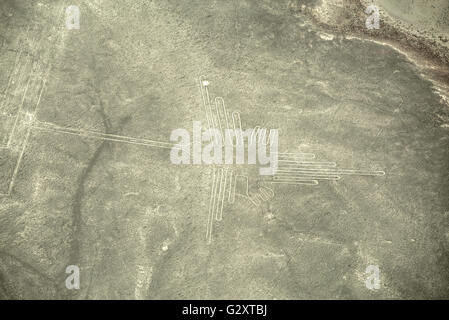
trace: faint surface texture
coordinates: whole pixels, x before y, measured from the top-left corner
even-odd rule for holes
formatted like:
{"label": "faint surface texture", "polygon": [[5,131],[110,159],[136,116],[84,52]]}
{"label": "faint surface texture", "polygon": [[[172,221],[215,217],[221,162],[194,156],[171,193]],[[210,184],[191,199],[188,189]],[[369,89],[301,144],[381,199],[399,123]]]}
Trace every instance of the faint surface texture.
{"label": "faint surface texture", "polygon": [[[418,7],[408,7],[405,1],[374,1],[381,10],[381,28],[370,33],[365,28],[365,1],[304,1],[283,0],[187,1],[99,0],[49,1],[4,0],[0,2],[0,197],[0,299],[319,299],[449,298],[449,121],[447,61],[448,1],[418,2]],[[317,186],[273,184],[274,198],[255,206],[242,195],[223,207],[223,221],[215,221],[210,245],[205,239],[213,168],[206,165],[175,165],[170,162],[169,149],[154,147],[155,141],[168,142],[172,129],[181,128],[192,129],[192,121],[205,121],[197,77],[206,74],[212,95],[223,97],[229,110],[240,112],[244,128],[259,126],[280,129],[280,151],[312,153],[321,161],[335,161],[339,167],[386,171],[384,176],[347,176],[335,181],[321,181]],[[65,29],[65,7],[76,4],[80,9],[80,30]],[[381,288],[371,291],[364,285],[368,265],[379,265]],[[67,265],[80,266],[80,290],[68,290],[65,285]],[[236,165],[234,170],[249,177],[249,193],[257,192],[257,169]],[[113,139],[126,139],[126,144]]]}

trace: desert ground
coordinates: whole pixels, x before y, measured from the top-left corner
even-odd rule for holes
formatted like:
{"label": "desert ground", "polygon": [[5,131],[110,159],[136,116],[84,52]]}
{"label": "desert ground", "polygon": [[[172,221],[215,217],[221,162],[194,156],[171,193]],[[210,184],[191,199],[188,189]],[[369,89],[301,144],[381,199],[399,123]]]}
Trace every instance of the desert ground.
{"label": "desert ground", "polygon": [[[447,1],[435,1],[434,8],[418,1],[418,8],[383,0],[372,2],[380,7],[380,30],[366,30],[364,1],[274,0],[191,1],[97,0],[50,1],[2,0],[0,6],[0,299],[449,299],[449,90],[447,34],[449,29]],[[204,112],[206,88],[211,100],[224,101],[229,116],[238,115],[244,128],[276,128],[279,132],[280,174],[263,179],[254,165],[175,165],[170,160],[170,133],[179,127],[191,131],[193,120],[205,124],[210,115]],[[79,266],[80,288],[67,288],[67,266]],[[379,267],[379,288],[367,288],[367,266]],[[79,28],[67,27],[67,6],[79,7]]]}

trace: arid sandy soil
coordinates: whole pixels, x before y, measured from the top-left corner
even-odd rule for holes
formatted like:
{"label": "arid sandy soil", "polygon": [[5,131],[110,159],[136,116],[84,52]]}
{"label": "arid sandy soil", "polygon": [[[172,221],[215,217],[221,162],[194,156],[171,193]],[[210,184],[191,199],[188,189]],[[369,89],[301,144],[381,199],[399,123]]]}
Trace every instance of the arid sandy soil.
{"label": "arid sandy soil", "polygon": [[[175,1],[111,0],[70,1],[80,9],[80,28],[68,30],[65,24],[67,1],[0,1],[0,194],[0,298],[7,299],[416,299],[449,298],[449,135],[447,19],[445,1],[434,1],[435,7],[401,7],[405,2],[374,1],[380,9],[380,29],[366,30],[366,2],[298,0]],[[207,79],[210,98],[222,97],[230,114],[239,112],[243,128],[265,127],[279,129],[279,148],[285,162],[293,161],[290,154],[309,154],[309,160],[294,164],[314,177],[318,183],[273,183],[260,178],[256,165],[176,165],[170,162],[170,133],[179,127],[192,131],[192,121],[205,121],[200,75]],[[80,289],[70,290],[66,285],[68,265],[80,268]],[[366,268],[371,265],[379,267],[380,288],[368,289]],[[235,202],[224,197],[224,172],[233,173],[234,180]],[[222,220],[211,211],[212,203],[222,204]],[[325,166],[336,169],[330,178]],[[318,167],[311,175],[309,166]]]}

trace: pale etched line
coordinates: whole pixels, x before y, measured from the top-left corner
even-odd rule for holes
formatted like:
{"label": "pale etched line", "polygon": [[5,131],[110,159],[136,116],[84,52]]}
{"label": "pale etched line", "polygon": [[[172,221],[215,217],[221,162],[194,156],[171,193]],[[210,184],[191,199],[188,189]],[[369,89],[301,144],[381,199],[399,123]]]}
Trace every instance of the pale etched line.
{"label": "pale etched line", "polygon": [[[48,60],[48,66],[43,79],[42,84],[41,90],[39,95],[38,100],[34,109],[34,115],[36,116],[38,111],[38,107],[45,87],[52,67],[52,62]],[[65,11],[65,6],[66,1],[64,1],[61,5],[59,15],[56,21],[60,21]],[[60,32],[57,33],[58,34],[57,38],[54,42],[54,46],[56,47],[61,39],[62,39],[62,34],[64,33]],[[57,28],[54,24],[52,27],[55,32]],[[51,57],[51,52],[48,52],[49,56],[49,60]],[[43,29],[41,36],[43,36],[44,31]],[[64,28],[60,26],[60,31]]]}
{"label": "pale etched line", "polygon": [[297,180],[293,182],[290,180],[275,180],[270,182],[273,184],[281,184],[300,185],[312,185],[314,186],[319,184],[320,183],[316,180],[305,180],[299,181],[301,180]]}
{"label": "pale etched line", "polygon": [[259,189],[259,195],[262,200],[263,201],[267,201],[271,198],[266,192],[263,188],[259,188],[258,191]]}
{"label": "pale etched line", "polygon": [[89,136],[90,135],[102,137],[109,138],[109,137],[124,140],[128,139],[133,142],[143,142],[158,143],[163,145],[170,146],[170,147],[175,144],[168,142],[157,141],[149,139],[137,138],[129,136],[111,134],[100,132],[95,131],[76,128],[65,127],[61,127],[52,123],[44,122],[39,121],[39,123],[44,125],[46,129],[47,128],[58,130],[71,132],[78,133],[81,135]]}
{"label": "pale etched line", "polygon": [[272,137],[272,132],[269,132],[268,137],[267,139],[267,131],[259,128],[258,130],[258,134],[259,138],[258,143],[264,145],[264,146],[268,146],[269,144],[271,147],[274,141]]}
{"label": "pale etched line", "polygon": [[258,200],[258,204],[255,205],[259,205],[263,202],[265,202],[273,198],[275,194],[274,195],[274,191],[270,188],[264,186],[258,188],[258,193],[257,193],[253,196]]}
{"label": "pale etched line", "polygon": [[219,205],[220,196],[219,191],[220,193],[221,188],[223,173],[223,168],[220,168],[217,170],[218,172],[215,191],[214,195],[213,208],[213,214],[215,217],[216,220],[219,214],[219,210],[220,204]]}
{"label": "pale etched line", "polygon": [[47,73],[42,82],[42,86],[39,94],[38,99],[34,108],[34,116],[36,116],[38,111],[38,107],[40,103],[42,95],[45,89],[47,80],[48,78],[51,67],[50,65],[47,71],[47,72]]}
{"label": "pale etched line", "polygon": [[[228,201],[230,203],[235,203],[235,195],[245,198],[250,201],[253,205],[257,207],[261,205],[261,203],[269,200],[275,196],[274,191],[270,188],[264,186],[262,187],[258,187],[258,192],[250,194],[249,187],[249,180],[248,176],[244,175],[235,175],[235,182],[233,187],[231,183],[230,187]],[[237,184],[237,178],[239,181],[243,181],[244,190],[242,192],[244,193],[236,193],[235,189]],[[231,201],[231,192],[232,188],[234,191],[233,199]],[[265,179],[261,181],[271,182],[271,180]],[[230,179],[232,183],[232,175]]]}
{"label": "pale etched line", "polygon": [[[33,80],[32,91],[36,93],[35,96],[37,96],[40,91],[42,87],[43,82],[44,83],[42,79],[39,79],[39,76],[43,75],[45,78],[46,74],[46,70],[43,69],[43,64],[41,63],[37,63],[36,71],[34,73],[35,75]],[[30,104],[32,101],[32,97],[30,97]],[[22,104],[23,106],[23,101]]]}
{"label": "pale etched line", "polygon": [[[270,188],[268,188],[264,186],[259,188],[259,191],[263,200],[263,201],[267,201],[274,197],[275,195],[274,191]],[[270,192],[266,191],[269,190]]]}
{"label": "pale etched line", "polygon": [[[11,71],[8,81],[7,87],[6,87],[4,92],[4,96],[7,97],[8,92],[12,81],[12,79],[18,72],[20,65],[18,68],[18,63],[20,59],[23,49],[23,47],[20,47],[20,49],[17,53],[16,51],[16,56],[13,69]],[[4,105],[5,101],[6,100],[3,100],[0,109],[2,109]]]}
{"label": "pale etched line", "polygon": [[9,104],[9,98],[8,93],[12,80],[13,77],[17,74],[20,67],[21,66],[17,67],[18,63],[18,61],[20,58],[22,51],[22,47],[18,53],[16,53],[16,59],[14,64],[14,68],[11,72],[10,76],[9,77],[7,86],[4,92],[4,98],[0,107],[0,111],[4,109],[5,102],[8,101],[8,106]]}
{"label": "pale etched line", "polygon": [[93,139],[105,140],[108,141],[125,143],[133,145],[141,145],[145,146],[161,148],[170,149],[177,149],[181,150],[182,149],[175,146],[176,145],[171,146],[163,145],[155,143],[149,142],[137,142],[117,139],[111,138],[103,137],[88,135],[82,133],[57,130],[49,128],[41,127],[37,126],[33,126],[33,128],[43,131],[53,132],[57,133],[74,135]]}
{"label": "pale etched line", "polygon": [[[256,126],[252,129],[251,133],[250,140],[251,143],[255,142],[253,141],[258,138],[257,142],[262,145],[264,146],[268,146],[269,144],[271,147],[274,141],[272,137],[272,132],[269,133],[268,139],[266,139],[266,130],[261,128],[260,126]],[[270,143],[267,142],[270,141]]]}
{"label": "pale etched line", "polygon": [[[215,100],[216,106],[221,105],[225,120],[226,129],[231,129],[229,122],[228,115],[224,100],[222,97],[216,97]],[[225,137],[223,134],[223,139],[224,141]],[[228,130],[228,135],[230,135],[230,133]],[[219,102],[220,100],[221,102],[221,103]]]}
{"label": "pale etched line", "polygon": [[[242,131],[242,126],[241,121],[240,114],[238,111],[234,111],[232,114],[233,123],[234,131],[239,137],[241,139],[236,138],[237,143],[240,142],[240,144],[244,144],[244,141]],[[237,127],[238,125],[238,129]]]}
{"label": "pale etched line", "polygon": [[248,199],[254,206],[258,207],[261,203],[259,198],[257,194],[253,196],[252,197],[249,193],[249,180],[248,176],[244,175],[236,175],[236,180],[238,176],[239,177],[244,179],[246,187],[245,188],[245,194],[238,194],[238,195]]}
{"label": "pale etched line", "polygon": [[291,170],[278,169],[275,175],[290,174],[297,174],[316,175],[338,175],[331,172],[324,172],[311,170],[308,168],[301,168],[303,169]]}
{"label": "pale etched line", "polygon": [[259,134],[260,126],[256,126],[252,129],[250,139],[250,143],[254,143],[254,140],[258,138],[257,137]]}
{"label": "pale etched line", "polygon": [[303,180],[307,179],[318,180],[340,180],[341,178],[340,176],[334,175],[330,175],[322,174],[324,175],[318,174],[310,174],[304,173],[306,174],[283,174],[277,175],[274,177],[279,178],[295,178]]}
{"label": "pale etched line", "polygon": [[[42,85],[38,99],[34,108],[34,118],[36,119],[37,118],[39,103],[40,105],[41,98],[45,88],[47,81],[49,77],[52,66],[51,60],[47,61],[47,69],[45,73],[42,81]],[[63,33],[64,27],[59,23],[60,24],[57,23],[52,26],[53,31],[57,31],[57,25],[59,25],[59,31],[61,31],[62,32],[57,32],[57,37],[54,42],[54,47],[56,48],[58,44],[63,37]],[[61,22],[63,16],[65,12],[66,2],[68,1],[64,0],[61,5],[59,9],[59,14],[57,19],[56,20],[57,22]],[[48,50],[49,59],[51,59],[52,54],[51,50]],[[45,36],[44,35],[45,30],[42,30],[41,37]]]}
{"label": "pale etched line", "polygon": [[265,196],[266,201],[274,197],[275,195],[275,193],[273,189],[272,188],[265,185],[261,185],[261,181],[263,183],[267,181],[264,179],[259,179],[257,182],[257,184],[259,188],[260,193]]}
{"label": "pale etched line", "polygon": [[[31,129],[33,128],[31,124],[28,128],[25,140],[23,144],[22,150],[18,158],[14,172],[10,182],[10,185],[8,189],[8,193],[5,195],[9,196],[11,193],[14,185],[18,170],[20,166],[24,152],[28,143],[29,135],[30,137]],[[46,79],[44,79],[41,91],[36,105],[34,114],[32,119],[34,119],[34,115],[36,114],[38,106],[40,102],[41,97],[45,87]]]}
{"label": "pale etched line", "polygon": [[260,206],[261,202],[260,197],[259,199],[259,195],[255,194],[257,195],[251,196],[253,197],[248,196],[248,200],[256,207]]}
{"label": "pale etched line", "polygon": [[[67,0],[64,0],[61,4],[60,8],[59,9],[59,14],[56,20],[58,24],[54,24],[52,27],[53,31],[57,31],[57,27],[59,24],[59,31],[61,32],[57,32],[57,37],[54,42],[55,51],[58,44],[63,38],[63,32],[64,28],[63,24],[60,23],[65,12],[66,4]],[[48,66],[43,79],[42,86],[39,96],[38,100],[34,109],[34,113],[35,117],[35,119],[38,113],[38,107],[40,103],[41,98],[52,67],[52,62],[49,60],[47,63]],[[52,53],[50,49],[48,52],[49,57],[47,58],[51,59]],[[41,35],[42,37],[45,31],[43,29]]]}
{"label": "pale etched line", "polygon": [[[28,53],[27,58],[25,65],[23,67],[23,72],[20,72],[19,77],[16,88],[15,88],[13,96],[16,96],[17,91],[20,86],[23,77],[26,73],[26,70],[28,65],[30,61],[33,61],[33,57],[29,54]],[[36,39],[37,38],[33,37],[30,47],[31,50],[33,48],[35,43],[36,43]]]}
{"label": "pale etched line", "polygon": [[270,131],[267,140],[267,130],[263,129],[259,126],[255,126],[257,127],[254,127],[251,133],[251,142],[253,142],[255,137],[258,137],[258,143],[264,146],[268,146],[268,145],[272,146],[274,142],[272,135],[275,132]]}
{"label": "pale etched line", "polygon": [[237,194],[244,197],[248,197],[249,199],[249,180],[248,176],[242,175],[236,175],[236,182],[238,178],[240,178],[244,179],[245,183],[244,184],[246,185],[245,190],[245,194]]}
{"label": "pale etched line", "polygon": [[[20,63],[19,65],[20,58],[22,54],[24,46],[25,45],[21,45],[20,48],[19,52],[20,53],[16,54],[16,61],[15,59],[14,67],[12,73],[9,78],[6,90],[5,91],[5,98],[7,97],[7,94],[9,90],[12,80],[16,74],[18,74],[21,67]],[[28,41],[28,37],[30,25],[29,26],[28,24],[27,29],[25,34],[26,38],[24,42]],[[2,106],[0,108],[1,111],[4,108],[4,104],[6,100],[7,99],[4,99],[2,102]]]}
{"label": "pale etched line", "polygon": [[215,120],[213,115],[212,106],[212,105],[208,88],[208,83],[206,79],[206,85],[203,86],[206,94],[206,100],[208,105],[208,109],[210,120],[211,120],[212,128],[216,128]]}
{"label": "pale etched line", "polygon": [[[227,170],[226,168],[221,178],[220,184],[219,199],[219,203],[221,203],[219,210],[219,215],[217,210],[217,213],[216,220],[219,221],[221,221],[223,217],[223,212],[224,200],[226,189]],[[221,194],[221,198],[220,196]]]}
{"label": "pale etched line", "polygon": [[224,169],[220,168],[216,171],[218,171],[217,184],[214,196],[214,205],[213,203],[214,213],[215,219],[218,220],[218,219],[220,204],[219,202],[221,198],[221,194],[220,193],[222,190],[222,186],[223,170]]}
{"label": "pale etched line", "polygon": [[183,146],[180,147],[175,144],[169,142],[165,142],[147,139],[137,138],[126,136],[113,134],[109,134],[88,130],[73,128],[65,127],[61,127],[50,123],[37,121],[40,125],[33,125],[33,127],[39,130],[60,133],[70,134],[88,138],[91,138],[116,142],[127,143],[137,145],[143,145],[147,146],[181,150]]}
{"label": "pale etched line", "polygon": [[8,138],[7,147],[9,147],[13,138],[20,114],[22,111],[22,110],[26,96],[27,93],[31,82],[32,76],[34,72],[34,64],[36,63],[33,63],[32,70],[32,72],[29,77],[27,83],[26,87],[23,94],[21,103],[19,106],[15,119],[14,123]]}
{"label": "pale etched line", "polygon": [[[10,147],[11,142],[14,136],[15,130],[17,126],[19,117],[23,107],[26,96],[27,93],[30,86],[31,81],[34,75],[37,73],[35,67],[37,60],[34,60],[32,64],[31,67],[30,73],[28,79],[22,98],[21,103],[16,113],[15,120],[12,128],[8,138],[7,147]],[[41,43],[43,35],[43,30],[41,33],[38,41],[37,42],[35,37],[34,37],[30,46],[30,51],[32,51],[33,55],[37,55],[39,44]],[[28,56],[29,60],[27,62],[33,60],[33,57]],[[39,67],[39,71],[40,69],[40,64],[38,63]],[[14,94],[15,95],[17,88],[17,86]],[[19,80],[19,84],[20,82],[22,80]],[[26,72],[26,68],[25,66],[25,70]],[[37,78],[36,75],[35,78]]]}
{"label": "pale etched line", "polygon": [[6,194],[0,194],[8,196],[11,195],[11,194],[20,165],[28,142],[31,131],[31,128],[28,128],[25,140],[22,147],[21,152],[19,156],[18,160],[14,169],[14,170],[8,189],[8,193]]}
{"label": "pale etched line", "polygon": [[[248,196],[249,200],[257,207],[257,206],[261,205],[262,202],[265,202],[273,198],[274,194],[273,190],[270,188],[265,187],[261,187],[257,190],[260,191],[252,196]],[[269,193],[265,190],[270,190],[270,193]]]}
{"label": "pale etched line", "polygon": [[[274,197],[274,192],[271,188],[263,187],[259,187],[258,190],[260,192],[256,193],[250,194],[249,189],[249,180],[248,176],[244,175],[236,175],[235,179],[237,180],[238,178],[244,180],[244,190],[245,188],[243,195],[242,193],[238,194],[240,196],[248,199],[253,205],[257,207],[261,205],[262,202],[267,201],[273,197]],[[272,180],[264,180],[262,181],[272,182]]]}
{"label": "pale etched line", "polygon": [[337,176],[313,175],[307,176],[309,175],[299,175],[293,176],[286,175],[282,176],[277,176],[273,179],[277,180],[281,179],[286,180],[290,179],[309,180],[327,180],[336,181],[341,179],[341,176]]}
{"label": "pale etched line", "polygon": [[273,181],[282,181],[299,180],[303,181],[314,180],[319,180],[313,176],[275,176],[271,179],[273,179]]}
{"label": "pale etched line", "polygon": [[211,117],[212,127],[215,129],[217,127],[216,122],[212,108],[212,104],[209,93],[208,87],[206,85],[205,90],[209,109],[210,119]]}
{"label": "pale etched line", "polygon": [[[44,89],[45,89],[46,83],[50,73],[51,67],[51,62],[49,62],[47,71],[42,81],[42,86],[40,91],[39,96],[34,109],[31,120],[31,124],[28,128],[24,143],[23,144],[22,149],[17,161],[10,183],[7,194],[0,194],[0,195],[4,195],[9,196],[11,195],[14,184],[25,150],[27,146],[30,134],[33,127],[32,124],[38,111],[38,109]],[[63,3],[61,6],[59,19],[63,13],[64,5]],[[61,32],[57,35],[62,37]],[[59,40],[58,39],[55,43],[56,46]]]}
{"label": "pale etched line", "polygon": [[323,174],[344,175],[350,175],[371,176],[381,176],[385,175],[385,171],[371,171],[367,170],[347,169],[337,169],[315,168],[302,168],[300,169],[296,168],[292,168],[286,171],[293,172],[311,172],[319,174]]}
{"label": "pale etched line", "polygon": [[[18,170],[20,166],[24,152],[28,143],[28,140],[31,132],[32,126],[29,126],[24,143],[23,144],[22,150],[18,158],[14,172],[12,177],[10,183],[7,194],[1,194],[4,195],[10,196],[11,193],[14,185]],[[46,82],[47,78],[44,78],[40,94],[36,104],[35,111],[32,120],[36,114],[41,98],[43,92],[45,87]]]}
{"label": "pale etched line", "polygon": [[208,81],[206,80],[204,75],[199,76],[200,90],[202,98],[203,106],[206,118],[208,124],[208,128],[210,129],[212,128],[211,123],[209,117],[209,113],[208,113],[206,100],[205,93],[205,88],[208,84]]}
{"label": "pale etched line", "polygon": [[209,211],[207,224],[206,233],[206,239],[210,245],[212,239],[213,219],[213,202],[215,190],[216,170],[217,169],[213,168],[212,184],[211,188],[211,192],[209,206]]}
{"label": "pale etched line", "polygon": [[7,113],[10,113],[9,109],[8,111],[10,104],[11,106],[11,102],[10,100],[15,98],[17,95],[17,91],[20,90],[21,86],[21,82],[23,77],[23,74],[26,73],[26,69],[28,65],[29,61],[33,60],[28,55],[25,59],[25,64],[21,64],[19,68],[19,72],[17,82],[17,84],[12,95],[11,99],[9,99],[8,104],[5,106],[3,107],[5,108]]}
{"label": "pale etched line", "polygon": [[328,175],[338,176],[338,174],[333,172],[326,172],[316,171],[305,168],[304,168],[300,170],[282,170],[284,169],[277,170],[276,175],[274,176],[281,175],[298,175],[302,174],[307,175],[317,175],[330,176]]}
{"label": "pale etched line", "polygon": [[[11,179],[7,194],[0,194],[10,196],[11,193],[14,185],[18,170],[20,166],[24,152],[28,143],[28,140],[31,132],[32,126],[29,126],[27,132],[25,140],[23,144],[22,150],[20,154],[16,163],[16,166],[14,170],[13,175]],[[38,106],[40,102],[42,94],[44,90],[46,82],[46,77],[43,81],[43,83],[35,109],[33,116],[33,119],[37,111]]]}
{"label": "pale etched line", "polygon": [[311,166],[317,166],[336,167],[337,165],[337,163],[333,162],[312,162],[304,161],[290,160],[286,160],[280,159],[279,158],[278,163],[283,164],[283,163],[292,165],[297,164]]}

